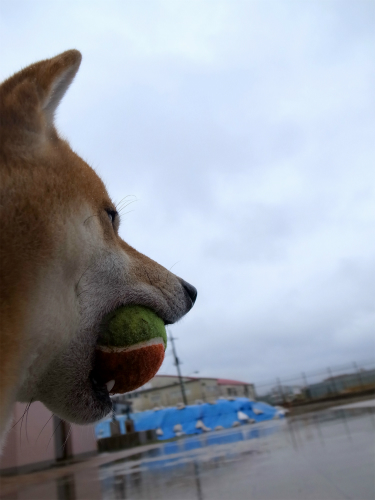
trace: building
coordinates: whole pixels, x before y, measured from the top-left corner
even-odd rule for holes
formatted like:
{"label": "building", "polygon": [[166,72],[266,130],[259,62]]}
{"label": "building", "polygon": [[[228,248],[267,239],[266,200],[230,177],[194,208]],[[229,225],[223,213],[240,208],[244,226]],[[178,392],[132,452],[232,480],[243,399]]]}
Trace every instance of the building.
{"label": "building", "polygon": [[[158,407],[165,407],[174,406],[183,402],[182,391],[178,377],[170,375],[157,375],[150,381],[140,388],[125,395],[118,395],[113,398],[116,406],[117,412],[122,413],[125,409],[125,403],[130,400],[132,404],[133,411],[142,411]],[[193,404],[197,402],[212,402],[221,397],[247,397],[251,399],[255,399],[255,390],[253,384],[234,380],[204,377],[182,377],[186,399],[188,404]]]}
{"label": "building", "polygon": [[[93,425],[80,426],[73,424],[68,424],[52,414],[42,403],[36,401],[29,405],[25,403],[15,403],[13,413],[13,426],[8,433],[0,459],[0,475],[30,472],[48,467],[67,459],[76,458],[82,459],[97,453],[97,444]],[[50,498],[56,498],[52,494]]]}

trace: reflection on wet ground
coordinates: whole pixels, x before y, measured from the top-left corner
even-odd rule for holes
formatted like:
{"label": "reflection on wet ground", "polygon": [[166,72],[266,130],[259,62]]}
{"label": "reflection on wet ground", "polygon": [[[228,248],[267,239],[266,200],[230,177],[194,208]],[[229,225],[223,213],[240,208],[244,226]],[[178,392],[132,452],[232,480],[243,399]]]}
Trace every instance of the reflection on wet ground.
{"label": "reflection on wet ground", "polygon": [[362,407],[338,409],[254,425],[197,436],[191,436],[172,442],[165,443],[143,452],[115,460],[108,454],[108,462],[100,467],[92,467],[74,471],[53,481],[45,481],[26,487],[20,483],[18,487],[0,498],[6,500],[53,500],[108,500],[121,499],[144,500],[148,499],[179,500],[234,500],[238,499],[267,500],[333,500],[338,499],[371,500],[375,498],[374,478],[375,462],[375,407],[370,405]]}

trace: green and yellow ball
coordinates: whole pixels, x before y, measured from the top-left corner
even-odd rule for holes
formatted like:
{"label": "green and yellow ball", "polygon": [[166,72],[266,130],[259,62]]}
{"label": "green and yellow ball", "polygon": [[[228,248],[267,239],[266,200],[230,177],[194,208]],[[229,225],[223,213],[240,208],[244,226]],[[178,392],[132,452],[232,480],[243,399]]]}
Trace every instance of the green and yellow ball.
{"label": "green and yellow ball", "polygon": [[151,310],[145,307],[136,305],[127,305],[119,308],[106,316],[102,322],[101,329],[96,348],[95,370],[95,377],[99,382],[104,384],[114,380],[114,386],[110,389],[110,393],[123,393],[131,391],[141,386],[154,377],[162,364],[167,343],[167,338],[164,321]]}

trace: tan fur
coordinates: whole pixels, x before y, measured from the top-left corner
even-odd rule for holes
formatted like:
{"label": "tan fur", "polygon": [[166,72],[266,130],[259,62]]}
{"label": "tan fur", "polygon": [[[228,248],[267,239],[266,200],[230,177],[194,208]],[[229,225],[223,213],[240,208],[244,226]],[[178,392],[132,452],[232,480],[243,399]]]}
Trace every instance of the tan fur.
{"label": "tan fur", "polygon": [[[151,307],[167,322],[175,322],[193,306],[184,282],[150,259],[136,251],[119,237],[117,223],[112,227],[107,211],[116,209],[103,183],[90,166],[73,152],[66,141],[60,139],[53,122],[54,111],[78,69],[81,59],[79,51],[71,50],[51,59],[34,64],[5,81],[0,88],[0,118],[1,122],[0,173],[1,177],[0,234],[0,433],[4,435],[13,403],[17,400],[40,399],[55,412],[68,419],[85,422],[100,418],[99,411],[73,414],[69,404],[70,393],[82,391],[81,397],[86,398],[86,381],[100,321],[104,314],[122,304],[137,303]],[[60,401],[53,394],[53,390],[65,394]],[[85,358],[82,370],[76,352]],[[60,387],[61,374],[66,374],[66,384]],[[70,365],[74,366],[73,375],[69,378]],[[68,384],[77,384],[73,391]]]}

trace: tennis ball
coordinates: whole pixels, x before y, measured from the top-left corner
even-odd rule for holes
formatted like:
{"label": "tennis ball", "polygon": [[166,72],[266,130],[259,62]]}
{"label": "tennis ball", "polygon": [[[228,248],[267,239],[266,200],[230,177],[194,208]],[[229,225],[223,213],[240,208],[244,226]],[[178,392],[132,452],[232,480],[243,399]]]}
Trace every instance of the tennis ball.
{"label": "tennis ball", "polygon": [[145,307],[136,305],[129,305],[118,308],[103,319],[96,348],[94,371],[95,377],[100,383],[105,383],[111,393],[124,393],[135,389],[143,385],[155,375],[162,364],[167,343],[166,331],[163,320],[151,310]]}

